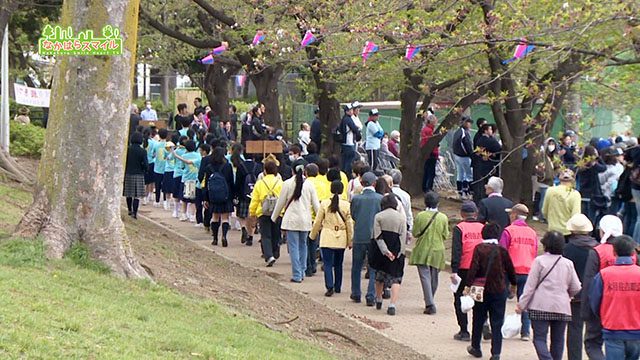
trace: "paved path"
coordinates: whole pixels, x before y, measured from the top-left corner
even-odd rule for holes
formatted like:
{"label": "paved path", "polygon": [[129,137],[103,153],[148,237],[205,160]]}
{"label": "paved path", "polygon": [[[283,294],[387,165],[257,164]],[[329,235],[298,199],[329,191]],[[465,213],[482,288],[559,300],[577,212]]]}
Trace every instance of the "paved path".
{"label": "paved path", "polygon": [[[466,352],[466,346],[470,343],[463,343],[452,339],[453,334],[458,330],[453,307],[453,297],[449,289],[449,273],[443,272],[440,276],[440,284],[436,295],[437,315],[422,315],[424,307],[421,288],[416,268],[406,265],[396,317],[388,316],[386,312],[387,300],[380,312],[371,307],[366,307],[364,303],[356,304],[349,300],[351,257],[351,251],[347,250],[345,257],[343,285],[342,293],[329,298],[324,297],[325,287],[322,273],[319,266],[317,275],[306,279],[300,284],[290,283],[291,269],[286,246],[282,248],[282,256],[272,268],[267,268],[261,256],[258,240],[259,234],[254,237],[254,246],[250,247],[240,244],[240,231],[231,230],[229,234],[229,247],[225,248],[218,246],[214,248],[210,244],[212,238],[201,228],[196,228],[193,224],[181,222],[171,217],[170,212],[144,205],[140,212],[151,219],[176,230],[196,242],[210,246],[218,253],[246,266],[250,266],[265,272],[282,282],[282,284],[314,298],[327,306],[349,315],[365,323],[381,325],[386,328],[379,330],[396,341],[400,342],[433,359],[451,360],[472,358]],[[503,344],[502,359],[537,359],[531,342],[522,342],[519,338],[506,339]],[[486,358],[490,357],[490,342],[483,341],[482,348]],[[507,313],[512,313],[515,303],[512,299],[507,305]],[[365,286],[368,280],[362,280]],[[471,328],[471,312],[469,318]]]}

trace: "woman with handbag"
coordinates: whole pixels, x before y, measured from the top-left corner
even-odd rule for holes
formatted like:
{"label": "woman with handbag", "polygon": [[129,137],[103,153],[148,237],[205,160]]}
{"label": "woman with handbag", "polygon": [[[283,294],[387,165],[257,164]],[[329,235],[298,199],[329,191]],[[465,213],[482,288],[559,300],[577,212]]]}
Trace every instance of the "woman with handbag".
{"label": "woman with handbag", "polygon": [[[515,294],[516,276],[512,261],[507,250],[498,244],[498,239],[502,231],[499,225],[487,222],[482,231],[483,242],[475,247],[472,258],[471,265],[466,277],[464,295],[470,295],[474,300],[471,344],[467,349],[468,353],[480,359],[482,355],[480,344],[482,336],[483,327],[488,317],[493,330],[491,334],[491,360],[499,360],[502,346],[502,337],[501,330],[504,320],[507,296]],[[507,280],[512,286],[507,290]]]}
{"label": "woman with handbag", "polygon": [[344,190],[344,187],[341,181],[332,181],[331,188],[332,198],[322,201],[312,229],[309,238],[315,240],[320,233],[320,239],[319,243],[322,255],[324,267],[324,276],[326,291],[325,296],[329,297],[336,293],[341,293],[344,254],[346,247],[351,248],[351,244],[353,232],[353,223],[351,218],[349,201],[339,199]]}
{"label": "woman with handbag", "polygon": [[445,268],[445,249],[444,242],[450,235],[448,218],[445,214],[438,211],[439,197],[437,193],[430,191],[425,194],[425,203],[426,209],[418,214],[415,218],[412,230],[412,235],[417,240],[411,253],[409,264],[417,266],[422,287],[425,304],[424,314],[432,315],[436,313],[434,298],[437,288],[439,271]]}
{"label": "woman with handbag", "polygon": [[[524,311],[528,311],[531,320],[534,336],[533,343],[539,359],[550,360],[562,360],[565,343],[564,336],[567,325],[571,320],[571,300],[581,289],[581,284],[576,272],[572,261],[563,257],[563,252],[565,243],[563,234],[554,231],[546,233],[541,242],[544,247],[545,253],[534,260],[524,291],[516,308],[516,313],[520,314]],[[550,345],[547,347],[547,336],[550,328]]]}

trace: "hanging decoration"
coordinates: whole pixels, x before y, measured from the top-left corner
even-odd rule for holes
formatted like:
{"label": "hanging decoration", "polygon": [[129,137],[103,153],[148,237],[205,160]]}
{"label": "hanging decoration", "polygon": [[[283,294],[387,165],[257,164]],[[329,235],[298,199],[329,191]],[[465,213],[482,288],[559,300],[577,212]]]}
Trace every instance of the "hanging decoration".
{"label": "hanging decoration", "polygon": [[311,44],[317,40],[311,30],[307,30],[301,42],[301,47],[303,48]]}
{"label": "hanging decoration", "polygon": [[507,64],[523,58],[528,54],[534,50],[535,46],[533,45],[528,45],[527,42],[526,38],[522,38],[520,42],[517,46],[514,52],[514,54],[512,58],[505,60],[502,61],[502,65]]}
{"label": "hanging decoration", "polygon": [[214,57],[221,54],[228,49],[228,43],[226,42],[222,42],[221,45],[215,48],[206,56],[199,60],[199,62],[206,65],[210,65],[214,63],[215,62]]}
{"label": "hanging decoration", "polygon": [[265,32],[261,30],[258,30],[255,35],[252,42],[252,45],[255,46],[264,41],[266,36]]}
{"label": "hanging decoration", "polygon": [[420,52],[421,48],[420,46],[408,45],[407,46],[405,55],[405,59],[409,61],[410,61]]}
{"label": "hanging decoration", "polygon": [[378,51],[379,47],[375,43],[371,41],[367,41],[362,51],[362,55],[363,63],[366,63],[366,60],[374,53]]}

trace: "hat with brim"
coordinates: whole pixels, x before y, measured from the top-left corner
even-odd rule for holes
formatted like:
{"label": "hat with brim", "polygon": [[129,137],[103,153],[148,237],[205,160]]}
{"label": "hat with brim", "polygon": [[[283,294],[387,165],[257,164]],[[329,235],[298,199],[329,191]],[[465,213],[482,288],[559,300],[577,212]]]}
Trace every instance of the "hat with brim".
{"label": "hat with brim", "polygon": [[371,172],[367,172],[361,176],[361,184],[364,186],[372,186],[375,182],[377,180],[377,176],[373,173]]}
{"label": "hat with brim", "polygon": [[29,115],[30,111],[28,108],[24,107],[20,107],[18,110],[18,114],[21,115]]}
{"label": "hat with brim", "polygon": [[572,216],[569,220],[566,225],[567,229],[568,230],[573,233],[588,233],[593,231],[593,226],[591,222],[585,215],[580,213]]}
{"label": "hat with brim", "polygon": [[353,109],[352,105],[351,104],[347,104],[343,106],[343,108],[344,112],[346,112]]}
{"label": "hat with brim", "polygon": [[350,105],[355,109],[362,108],[363,106],[359,101],[355,101]]}
{"label": "hat with brim", "polygon": [[523,204],[520,203],[515,205],[511,208],[505,209],[505,212],[510,213],[514,212],[521,215],[527,215],[529,214],[529,210],[527,206]]}
{"label": "hat with brim", "polygon": [[379,115],[379,112],[377,108],[374,108],[370,110],[369,113],[370,116],[375,116]]}
{"label": "hat with brim", "polygon": [[264,164],[268,161],[271,161],[276,163],[276,166],[280,166],[280,162],[278,160],[275,156],[274,154],[268,154],[262,161],[263,165]]}

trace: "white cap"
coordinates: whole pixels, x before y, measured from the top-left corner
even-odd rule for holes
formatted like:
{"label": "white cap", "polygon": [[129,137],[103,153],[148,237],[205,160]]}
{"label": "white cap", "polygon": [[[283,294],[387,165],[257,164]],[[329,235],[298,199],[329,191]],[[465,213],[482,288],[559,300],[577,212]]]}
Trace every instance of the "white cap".
{"label": "white cap", "polygon": [[623,225],[621,220],[617,216],[611,215],[606,215],[599,221],[599,227],[604,233],[601,239],[601,243],[605,243],[609,238],[619,236],[623,234]]}

